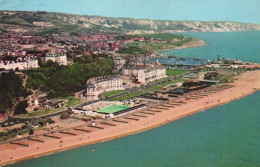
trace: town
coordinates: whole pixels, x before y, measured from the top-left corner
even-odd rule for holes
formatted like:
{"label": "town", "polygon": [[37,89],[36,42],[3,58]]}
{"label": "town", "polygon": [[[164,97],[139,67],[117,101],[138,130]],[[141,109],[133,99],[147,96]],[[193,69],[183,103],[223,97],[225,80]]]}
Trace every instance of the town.
{"label": "town", "polygon": [[0,166],[17,167],[85,167],[89,166],[98,167],[207,167],[260,167],[260,126],[259,122],[260,114],[259,106],[260,96],[260,0],[241,1],[231,0],[184,0],[26,0],[0,0]]}

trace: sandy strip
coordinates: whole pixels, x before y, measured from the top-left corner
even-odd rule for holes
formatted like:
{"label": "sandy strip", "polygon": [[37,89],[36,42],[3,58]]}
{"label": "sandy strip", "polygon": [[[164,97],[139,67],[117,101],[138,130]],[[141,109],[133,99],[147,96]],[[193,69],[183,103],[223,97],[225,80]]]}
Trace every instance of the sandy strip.
{"label": "sandy strip", "polygon": [[61,139],[57,139],[45,137],[42,137],[37,138],[44,141],[44,143],[42,143],[35,141],[24,140],[22,143],[29,144],[29,147],[20,146],[18,145],[8,144],[0,145],[0,164],[4,164],[48,154],[54,152],[71,148],[117,138],[123,136],[132,134],[156,127],[179,118],[198,112],[205,109],[226,103],[230,101],[235,100],[252,93],[260,89],[260,71],[249,71],[237,76],[238,80],[229,85],[234,85],[234,87],[219,90],[219,92],[213,93],[202,98],[186,100],[184,98],[181,100],[187,104],[176,105],[173,107],[163,107],[169,110],[161,109],[152,109],[155,110],[160,110],[161,112],[144,111],[146,112],[155,114],[156,115],[140,113],[135,113],[138,115],[144,115],[147,117],[139,117],[131,115],[130,117],[138,119],[138,121],[134,120],[119,118],[118,119],[129,123],[124,123],[109,121],[108,122],[117,126],[113,126],[101,124],[97,125],[98,126],[104,127],[104,129],[95,129],[91,127],[84,127],[83,129],[92,131],[91,132],[87,132],[75,130],[70,130],[69,132],[77,134],[75,136],[66,134],[58,133],[54,135],[61,137]]}

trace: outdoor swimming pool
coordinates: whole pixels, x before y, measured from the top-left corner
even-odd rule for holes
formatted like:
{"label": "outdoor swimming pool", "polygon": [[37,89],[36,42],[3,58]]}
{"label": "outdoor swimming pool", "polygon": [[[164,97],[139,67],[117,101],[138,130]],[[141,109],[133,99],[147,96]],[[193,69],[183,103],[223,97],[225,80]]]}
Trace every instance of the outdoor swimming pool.
{"label": "outdoor swimming pool", "polygon": [[130,107],[123,105],[111,105],[113,106],[106,107],[99,110],[98,111],[98,112],[105,113],[111,113],[109,114],[114,113],[115,113],[115,112],[130,108]]}

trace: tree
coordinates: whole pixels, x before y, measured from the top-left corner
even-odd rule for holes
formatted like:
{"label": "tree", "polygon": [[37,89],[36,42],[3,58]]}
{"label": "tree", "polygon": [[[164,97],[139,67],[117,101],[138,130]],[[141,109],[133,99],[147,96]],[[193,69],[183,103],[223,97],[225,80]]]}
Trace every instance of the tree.
{"label": "tree", "polygon": [[43,62],[41,58],[38,58],[38,65],[41,67],[45,67],[46,65],[47,64]]}
{"label": "tree", "polygon": [[33,135],[34,134],[34,130],[32,129],[29,130],[29,135]]}
{"label": "tree", "polygon": [[55,67],[56,68],[60,66],[57,62],[53,62],[52,60],[48,60],[46,64],[46,67]]}
{"label": "tree", "polygon": [[19,97],[24,97],[28,95],[28,93],[22,85],[22,80],[20,76],[15,74],[14,72],[11,72],[7,73],[2,73],[0,76],[0,102],[1,100],[0,107],[0,113],[2,113],[4,114],[7,110],[11,108],[13,104],[17,101]]}
{"label": "tree", "polygon": [[33,69],[25,71],[29,77],[27,81],[26,87],[35,89],[39,89],[47,92],[49,97],[67,96],[72,93],[76,92],[85,88],[87,80],[92,77],[107,75],[111,75],[114,65],[114,63],[112,59],[104,55],[90,55],[86,56],[82,56],[76,60],[75,64],[68,66],[59,66],[51,61],[47,61],[48,67],[43,68]]}
{"label": "tree", "polygon": [[27,113],[26,109],[28,106],[27,101],[22,101],[18,103],[15,109],[14,114],[15,115],[26,114]]}

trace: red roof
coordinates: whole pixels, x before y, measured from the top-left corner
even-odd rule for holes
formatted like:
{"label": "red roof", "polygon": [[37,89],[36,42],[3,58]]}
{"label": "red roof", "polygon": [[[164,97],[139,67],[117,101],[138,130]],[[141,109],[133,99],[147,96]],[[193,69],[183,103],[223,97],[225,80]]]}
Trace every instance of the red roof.
{"label": "red roof", "polygon": [[4,120],[4,116],[1,112],[0,114],[0,121],[3,121]]}

